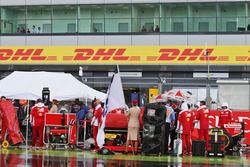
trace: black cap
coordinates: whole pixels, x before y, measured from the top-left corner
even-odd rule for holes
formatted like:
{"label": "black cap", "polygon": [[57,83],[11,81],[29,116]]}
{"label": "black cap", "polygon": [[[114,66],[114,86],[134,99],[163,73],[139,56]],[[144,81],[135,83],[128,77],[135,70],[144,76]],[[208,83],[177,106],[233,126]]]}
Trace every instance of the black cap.
{"label": "black cap", "polygon": [[43,102],[42,99],[39,98],[39,100],[38,98],[36,102],[38,103]]}

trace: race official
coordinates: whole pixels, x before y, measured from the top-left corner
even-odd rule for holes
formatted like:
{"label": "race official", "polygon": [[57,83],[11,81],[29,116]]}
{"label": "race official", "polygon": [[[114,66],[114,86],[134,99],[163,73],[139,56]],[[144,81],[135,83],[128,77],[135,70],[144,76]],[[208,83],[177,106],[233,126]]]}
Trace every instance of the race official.
{"label": "race official", "polygon": [[[32,148],[33,148],[37,145],[41,148],[43,147],[43,134],[44,126],[45,114],[48,113],[48,109],[44,104],[41,99],[38,99],[36,105],[32,107],[30,117],[30,119],[32,127]],[[39,138],[37,143],[37,137]]]}

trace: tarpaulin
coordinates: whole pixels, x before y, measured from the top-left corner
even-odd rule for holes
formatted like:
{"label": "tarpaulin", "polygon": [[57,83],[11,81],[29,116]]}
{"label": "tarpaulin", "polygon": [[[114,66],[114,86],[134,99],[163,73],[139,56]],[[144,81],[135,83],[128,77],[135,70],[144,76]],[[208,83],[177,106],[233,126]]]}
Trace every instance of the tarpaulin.
{"label": "tarpaulin", "polygon": [[[16,110],[13,105],[11,100],[1,100],[0,103],[0,110],[2,113],[2,119],[4,120],[3,123],[2,128],[5,126],[8,132],[10,141],[12,145],[14,145],[23,142],[23,138],[21,133],[20,130],[18,120],[16,114]],[[4,137],[3,135],[2,137]]]}

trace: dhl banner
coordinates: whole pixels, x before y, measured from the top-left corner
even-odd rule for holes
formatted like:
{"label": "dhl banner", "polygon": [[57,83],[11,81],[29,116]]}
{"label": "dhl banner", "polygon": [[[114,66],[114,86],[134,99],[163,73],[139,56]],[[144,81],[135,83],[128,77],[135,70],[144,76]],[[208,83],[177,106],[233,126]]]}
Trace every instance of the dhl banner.
{"label": "dhl banner", "polygon": [[93,64],[97,65],[112,64],[129,64],[148,65],[146,64],[155,65],[203,65],[207,64],[216,65],[250,65],[250,46],[174,46],[24,46],[12,47],[5,46],[0,48],[0,64],[72,64]]}

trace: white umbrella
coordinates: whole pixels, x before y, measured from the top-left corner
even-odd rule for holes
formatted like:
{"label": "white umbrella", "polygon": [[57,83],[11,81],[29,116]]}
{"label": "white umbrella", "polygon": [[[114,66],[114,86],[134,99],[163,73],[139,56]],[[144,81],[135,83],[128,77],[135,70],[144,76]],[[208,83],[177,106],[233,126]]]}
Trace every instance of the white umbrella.
{"label": "white umbrella", "polygon": [[162,101],[166,102],[167,100],[171,99],[179,101],[188,101],[191,97],[192,99],[192,93],[188,91],[185,91],[176,89],[172,89],[172,90],[167,91],[162,94],[161,94],[156,98],[160,100],[157,101]]}

